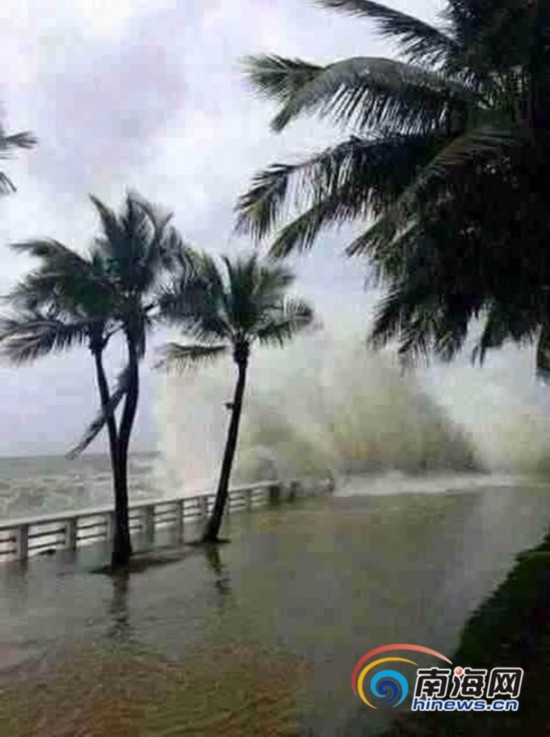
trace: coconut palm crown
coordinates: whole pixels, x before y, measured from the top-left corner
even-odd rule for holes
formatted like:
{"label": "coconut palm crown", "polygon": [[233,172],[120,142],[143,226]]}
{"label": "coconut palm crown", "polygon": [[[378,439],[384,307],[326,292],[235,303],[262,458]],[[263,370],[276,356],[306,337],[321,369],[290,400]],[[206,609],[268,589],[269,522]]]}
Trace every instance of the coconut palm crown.
{"label": "coconut palm crown", "polygon": [[399,58],[354,57],[323,65],[268,54],[247,59],[247,74],[257,91],[280,107],[271,127],[282,132],[292,121],[307,114],[329,119],[350,132],[341,143],[295,163],[276,163],[258,174],[238,204],[238,228],[259,238],[273,235],[271,254],[278,257],[309,248],[325,228],[351,222],[360,230],[346,250],[349,255],[369,255],[375,277],[387,288],[387,298],[381,303],[372,337],[377,346],[396,337],[403,357],[432,353],[450,359],[463,344],[473,317],[483,321],[476,355],[507,341],[539,340],[539,368],[544,369],[548,328],[550,265],[547,255],[550,153],[550,5],[530,0],[448,0],[435,25],[370,0],[317,0],[320,6],[374,21],[381,34],[398,45]]}

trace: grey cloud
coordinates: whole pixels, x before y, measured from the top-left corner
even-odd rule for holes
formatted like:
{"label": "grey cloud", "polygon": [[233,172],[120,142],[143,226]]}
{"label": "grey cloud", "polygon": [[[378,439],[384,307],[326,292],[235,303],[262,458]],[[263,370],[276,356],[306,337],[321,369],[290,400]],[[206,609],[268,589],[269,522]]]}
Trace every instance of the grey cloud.
{"label": "grey cloud", "polygon": [[[0,201],[0,239],[3,243],[36,235],[51,235],[80,247],[94,233],[95,220],[85,196],[93,191],[115,205],[127,185],[174,210],[183,235],[199,246],[225,252],[245,244],[232,236],[233,204],[257,168],[323,146],[341,133],[308,121],[277,137],[268,130],[271,107],[254,97],[241,76],[240,59],[248,54],[266,51],[324,61],[348,55],[390,53],[386,43],[373,35],[371,24],[319,10],[311,0],[162,0],[127,0],[110,0],[117,14],[116,27],[111,34],[107,16],[91,33],[89,0],[7,0],[8,30],[0,52],[5,68],[12,68],[4,90],[9,127],[32,128],[41,140],[36,152],[18,158],[10,169],[20,191],[8,201]],[[80,353],[49,359],[23,371],[0,368],[0,453],[62,451],[77,437],[95,409],[95,392],[87,355]],[[307,258],[295,261],[301,277],[297,290],[321,302],[332,315],[349,303],[351,293],[362,311],[364,268],[356,262],[345,262],[337,255],[346,239],[344,232],[328,236]],[[137,441],[151,442],[155,376],[147,372]],[[0,291],[4,291],[25,266],[1,248]],[[394,3],[410,12],[430,15],[435,5],[429,0]],[[86,10],[80,21],[74,11],[77,6]]]}
{"label": "grey cloud", "polygon": [[181,109],[186,102],[184,68],[174,43],[178,41],[172,20],[164,14],[152,13],[133,22],[121,38],[84,40],[75,32],[58,49],[51,63],[44,65],[37,77],[35,91],[35,118],[40,129],[40,148],[30,172],[58,190],[78,195],[107,187],[113,179],[123,178],[131,166],[145,164],[150,153],[152,141]]}

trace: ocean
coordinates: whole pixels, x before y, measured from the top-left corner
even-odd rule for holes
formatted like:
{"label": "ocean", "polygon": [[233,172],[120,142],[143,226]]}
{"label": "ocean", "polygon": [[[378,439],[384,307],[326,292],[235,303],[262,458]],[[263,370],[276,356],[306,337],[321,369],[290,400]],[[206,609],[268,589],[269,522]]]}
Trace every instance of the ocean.
{"label": "ocean", "polygon": [[[0,458],[0,520],[29,515],[37,515],[111,504],[112,500],[112,487],[109,458],[105,455],[90,455],[74,460],[69,460],[61,456],[49,456],[7,457]],[[159,458],[157,453],[140,453],[131,455],[129,463],[130,477],[130,499],[137,500],[161,496],[165,490],[159,476]]]}

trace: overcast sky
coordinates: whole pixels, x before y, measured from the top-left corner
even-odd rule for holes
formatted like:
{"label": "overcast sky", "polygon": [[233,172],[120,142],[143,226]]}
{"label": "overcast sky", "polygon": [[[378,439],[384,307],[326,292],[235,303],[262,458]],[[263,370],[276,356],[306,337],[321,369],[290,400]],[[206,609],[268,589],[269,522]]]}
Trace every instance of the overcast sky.
{"label": "overcast sky", "polygon": [[[175,211],[175,221],[185,238],[200,247],[224,252],[244,246],[232,234],[234,202],[257,169],[337,140],[337,132],[308,120],[277,136],[267,126],[274,109],[254,96],[241,74],[241,59],[248,54],[268,51],[322,62],[349,55],[391,55],[387,43],[374,36],[372,23],[318,8],[312,0],[41,0],[3,0],[0,8],[3,124],[8,131],[30,129],[40,138],[37,149],[3,165],[19,187],[17,194],[0,199],[0,293],[4,293],[30,263],[6,249],[9,242],[36,236],[51,236],[83,249],[97,227],[86,196],[91,192],[115,206],[129,187]],[[90,360],[85,352],[44,360],[25,370],[0,366],[0,455],[62,452],[78,437],[86,420],[93,415],[96,399]],[[299,261],[299,291],[314,299],[326,316],[366,311],[363,264],[348,262],[337,255],[343,236],[326,238],[310,257]],[[155,435],[152,405],[158,378],[146,370],[145,386],[135,447],[152,445]],[[429,0],[388,3],[429,19],[438,5]]]}

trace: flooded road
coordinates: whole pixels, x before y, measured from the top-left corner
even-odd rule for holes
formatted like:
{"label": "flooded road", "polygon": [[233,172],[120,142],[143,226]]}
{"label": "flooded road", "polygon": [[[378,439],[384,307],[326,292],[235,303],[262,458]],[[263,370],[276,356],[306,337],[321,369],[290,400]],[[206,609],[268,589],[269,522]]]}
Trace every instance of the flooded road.
{"label": "flooded road", "polygon": [[410,479],[402,477],[375,482],[371,479],[353,479],[333,497],[312,499],[230,518],[226,531],[232,542],[210,555],[196,548],[156,553],[156,564],[125,576],[110,577],[91,571],[100,559],[100,551],[81,551],[77,560],[39,559],[25,567],[7,566],[0,571],[0,719],[2,734],[49,737],[85,735],[334,735],[377,734],[387,723],[387,712],[368,710],[350,690],[350,674],[357,660],[369,649],[393,642],[419,643],[451,656],[467,614],[502,580],[518,551],[539,541],[550,519],[550,487],[543,482],[473,477]]}

